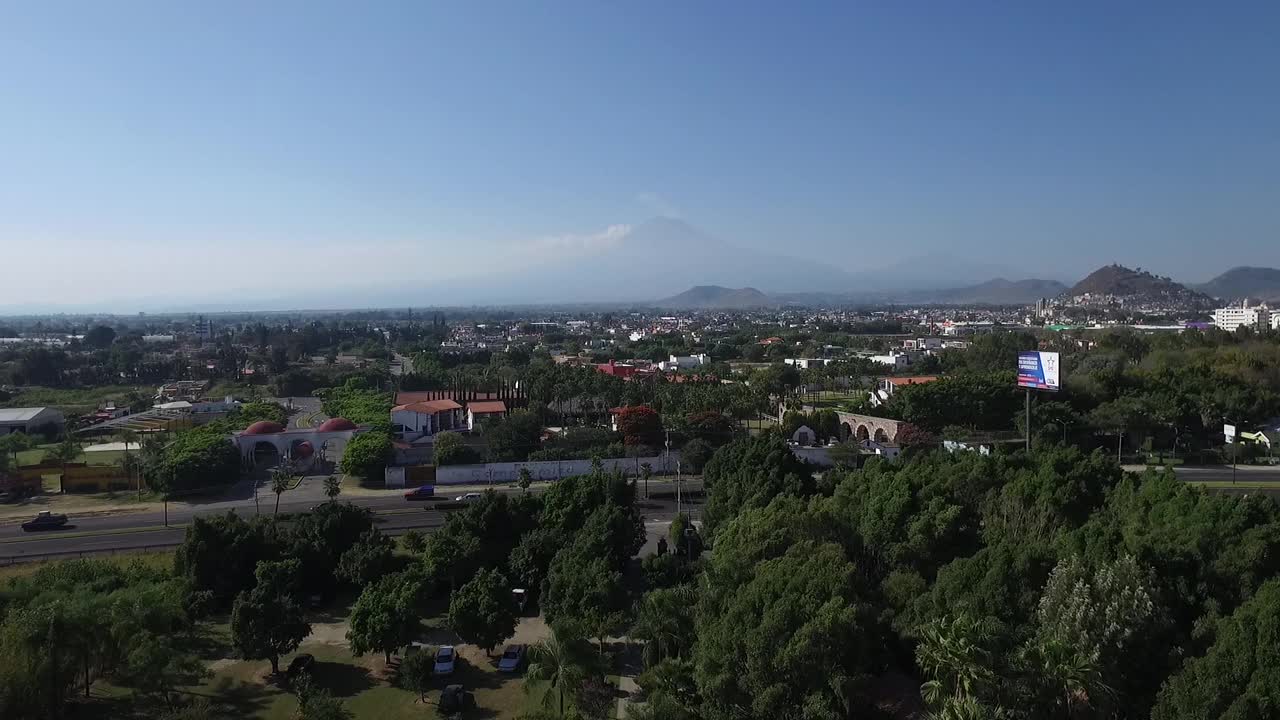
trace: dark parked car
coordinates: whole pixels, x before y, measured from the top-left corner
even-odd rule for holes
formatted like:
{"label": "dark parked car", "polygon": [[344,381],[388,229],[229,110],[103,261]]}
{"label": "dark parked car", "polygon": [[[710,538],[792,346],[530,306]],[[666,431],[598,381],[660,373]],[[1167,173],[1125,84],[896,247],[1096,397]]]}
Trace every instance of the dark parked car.
{"label": "dark parked car", "polygon": [[409,501],[420,500],[429,500],[434,499],[434,486],[424,485],[409,491],[404,494],[404,498]]}
{"label": "dark parked car", "polygon": [[290,663],[285,672],[286,678],[291,681],[294,680],[304,673],[309,673],[315,661],[314,655],[304,653],[296,656]]}
{"label": "dark parked car", "polygon": [[462,718],[465,711],[474,707],[474,696],[465,690],[461,684],[447,685],[442,692],[439,703],[439,711],[441,715],[452,720]]}
{"label": "dark parked car", "polygon": [[49,511],[40,511],[36,517],[21,524],[24,531],[33,531],[53,529],[62,527],[66,525],[68,521],[68,517],[64,514],[56,514]]}

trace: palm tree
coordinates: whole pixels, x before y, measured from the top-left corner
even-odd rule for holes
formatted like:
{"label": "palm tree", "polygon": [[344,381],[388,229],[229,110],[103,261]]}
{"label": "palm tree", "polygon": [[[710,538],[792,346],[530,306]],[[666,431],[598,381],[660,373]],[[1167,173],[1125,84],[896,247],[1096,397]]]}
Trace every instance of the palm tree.
{"label": "palm tree", "polygon": [[330,502],[334,502],[341,491],[341,481],[335,476],[331,475],[324,479],[324,492]]}
{"label": "palm tree", "polygon": [[278,512],[281,496],[285,492],[292,489],[291,484],[292,477],[289,471],[283,468],[277,467],[270,470],[270,475],[272,492],[276,494],[276,502],[273,517],[278,516]]}
{"label": "palm tree", "polygon": [[996,676],[993,670],[991,653],[985,648],[991,637],[991,631],[986,622],[963,614],[953,618],[945,617],[926,625],[916,651],[917,663],[928,679],[921,687],[921,693],[925,701],[939,717],[963,716],[956,710],[979,702],[994,691]]}
{"label": "palm tree", "polygon": [[646,641],[643,650],[645,667],[652,668],[664,659],[670,657],[680,658],[688,652],[693,633],[691,609],[696,602],[695,593],[692,585],[686,584],[667,590],[655,590],[646,594],[639,608],[635,624],[631,632],[632,636]]}
{"label": "palm tree", "polygon": [[558,717],[564,717],[566,689],[572,692],[584,682],[589,673],[589,653],[584,652],[582,640],[565,638],[558,632],[553,632],[551,636],[529,648],[530,663],[527,669],[527,678],[530,683],[545,683],[548,690],[543,699],[545,705],[550,705],[554,696],[558,701]]}

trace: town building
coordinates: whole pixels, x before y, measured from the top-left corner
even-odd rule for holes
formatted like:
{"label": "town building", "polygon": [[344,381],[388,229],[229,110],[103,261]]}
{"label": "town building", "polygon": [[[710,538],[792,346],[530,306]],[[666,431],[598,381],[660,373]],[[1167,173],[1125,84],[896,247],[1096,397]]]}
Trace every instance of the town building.
{"label": "town building", "polygon": [[462,429],[465,425],[462,414],[463,406],[451,399],[440,399],[415,402],[396,406],[391,410],[391,420],[393,431],[403,439],[409,441],[433,436],[441,431]]}
{"label": "town building", "polygon": [[1252,329],[1259,330],[1277,327],[1277,317],[1280,317],[1280,311],[1273,311],[1265,304],[1251,307],[1246,299],[1240,307],[1227,307],[1215,309],[1213,313],[1214,325],[1228,332],[1234,332],[1241,327],[1248,327]]}
{"label": "town building", "polygon": [[710,364],[711,360],[709,355],[705,353],[691,356],[681,356],[671,355],[667,361],[660,362],[658,366],[660,370],[665,371],[688,370]]}
{"label": "town building", "polygon": [[916,358],[914,353],[895,350],[890,350],[888,354],[871,355],[868,359],[879,364],[886,365],[896,370],[901,370],[910,366]]}
{"label": "town building", "polygon": [[907,377],[888,377],[879,379],[875,390],[871,393],[870,402],[873,407],[878,407],[888,402],[897,390],[907,386],[932,382],[937,380],[939,376],[911,376]]}
{"label": "town building", "polygon": [[466,408],[468,430],[475,431],[483,423],[488,420],[497,420],[503,418],[507,413],[507,408],[504,402],[499,400],[491,401],[471,401]]}
{"label": "town building", "polygon": [[65,429],[65,418],[63,413],[53,408],[45,407],[0,409],[0,436],[15,433],[54,435],[60,435]]}
{"label": "town building", "polygon": [[805,370],[823,367],[831,363],[840,361],[835,358],[788,358],[784,360],[785,364],[794,366],[798,369]]}

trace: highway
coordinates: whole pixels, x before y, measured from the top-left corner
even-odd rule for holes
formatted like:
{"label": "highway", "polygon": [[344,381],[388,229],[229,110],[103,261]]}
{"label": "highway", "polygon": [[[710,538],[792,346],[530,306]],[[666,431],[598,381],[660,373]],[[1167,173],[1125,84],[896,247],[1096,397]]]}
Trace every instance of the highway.
{"label": "highway", "polygon": [[[39,559],[179,546],[193,517],[218,515],[233,510],[245,518],[259,514],[270,517],[274,510],[274,496],[262,492],[255,507],[251,488],[248,495],[235,500],[201,505],[173,503],[168,514],[169,527],[165,527],[165,518],[162,512],[141,512],[79,517],[72,516],[68,525],[59,530],[26,533],[17,522],[0,523],[0,565]],[[393,536],[414,528],[427,533],[443,525],[450,510],[438,508],[439,501],[407,502],[398,490],[339,499],[374,510],[377,528]],[[1234,494],[1265,494],[1280,500],[1280,468],[1240,467],[1234,474],[1230,466],[1175,468],[1178,478],[1206,485],[1215,491]],[[650,481],[651,500],[640,502],[646,521],[667,522],[676,514],[675,482],[656,478]],[[320,493],[322,478],[307,478],[307,485],[286,495],[280,506],[280,514],[304,513],[325,500]],[[685,495],[681,509],[698,518],[702,504],[700,479],[682,484]],[[484,488],[439,486],[436,491],[444,498]],[[494,489],[499,492],[520,493],[517,488],[503,486]],[[1142,466],[1128,466],[1126,470],[1141,471]],[[530,491],[539,493],[543,488],[536,484]]]}
{"label": "highway", "polygon": [[[169,510],[167,528],[164,513],[145,512],[71,518],[67,525],[57,530],[26,532],[16,523],[0,525],[0,565],[32,560],[172,547],[182,543],[188,523],[195,517],[216,516],[232,510],[247,518],[259,514],[269,517],[274,513],[274,498],[263,497],[256,509],[252,501],[232,507],[200,508],[176,504]],[[390,535],[399,535],[410,529],[430,532],[443,525],[448,513],[457,511],[457,506],[441,509],[441,501],[406,501],[400,492],[389,491],[384,495],[351,497],[338,500],[374,510],[376,527]],[[651,499],[638,501],[646,521],[670,521],[677,512],[673,483],[650,480]],[[701,515],[702,497],[695,496],[684,497],[684,493],[700,493],[701,482],[683,483],[681,510],[696,518]],[[281,502],[279,510],[282,515],[307,512],[324,500],[309,499],[305,501]],[[477,489],[437,487],[443,499]],[[517,488],[499,487],[495,491],[513,494],[522,492]],[[538,492],[542,489],[536,485],[530,491]]]}

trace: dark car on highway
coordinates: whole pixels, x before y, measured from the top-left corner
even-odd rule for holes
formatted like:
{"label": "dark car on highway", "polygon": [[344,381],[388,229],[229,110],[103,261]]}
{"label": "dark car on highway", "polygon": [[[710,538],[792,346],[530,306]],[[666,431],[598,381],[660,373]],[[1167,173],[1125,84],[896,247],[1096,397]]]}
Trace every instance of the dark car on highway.
{"label": "dark car on highway", "polygon": [[31,531],[46,530],[60,528],[66,525],[68,521],[68,517],[64,514],[56,514],[49,511],[40,511],[36,517],[21,524],[24,531]]}
{"label": "dark car on highway", "polygon": [[424,485],[404,493],[404,498],[409,501],[422,500],[431,500],[435,498],[434,490],[434,486],[428,485]]}

